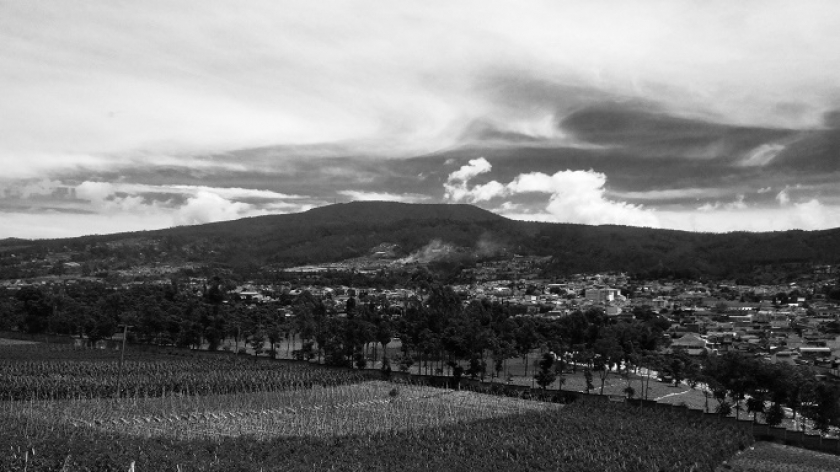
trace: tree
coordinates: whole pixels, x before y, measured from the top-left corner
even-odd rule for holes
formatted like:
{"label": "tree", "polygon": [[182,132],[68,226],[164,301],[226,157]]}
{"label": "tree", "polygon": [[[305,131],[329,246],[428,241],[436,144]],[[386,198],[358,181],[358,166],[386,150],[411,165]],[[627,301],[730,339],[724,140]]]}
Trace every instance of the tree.
{"label": "tree", "polygon": [[4,289],[0,289],[0,330],[13,330],[22,326],[24,317],[22,313],[23,310],[22,305],[17,299],[5,296],[7,291]]}
{"label": "tree", "polygon": [[98,341],[109,338],[114,335],[117,329],[117,324],[114,318],[97,310],[94,310],[84,328],[85,334],[87,337],[90,345],[95,345]]}
{"label": "tree", "polygon": [[538,385],[545,390],[549,386],[557,379],[557,375],[553,368],[558,359],[554,352],[549,352],[544,354],[542,358],[539,362],[539,369],[534,377]]}
{"label": "tree", "polygon": [[650,382],[652,376],[651,372],[662,370],[663,361],[660,355],[653,351],[644,351],[639,358],[638,365],[642,366],[647,370],[646,374],[642,379],[642,398],[646,400],[648,399],[648,395]]}
{"label": "tree", "polygon": [[685,360],[680,356],[676,355],[672,355],[668,363],[664,365],[665,371],[670,375],[675,386],[679,386],[684,378],[685,374]]}
{"label": "tree", "polygon": [[382,354],[383,370],[387,362],[390,371],[390,363],[388,362],[387,347],[394,335],[393,328],[390,321],[384,319],[380,319],[376,327],[376,335],[375,333],[376,341],[382,346]]}
{"label": "tree", "polygon": [[40,333],[44,333],[48,329],[50,317],[53,315],[53,305],[49,295],[37,288],[33,287],[24,287],[17,291],[15,298],[22,306],[24,317],[23,324],[26,331],[33,334]]}
{"label": "tree", "polygon": [[598,339],[593,348],[595,353],[595,370],[598,371],[601,383],[600,388],[600,394],[603,395],[604,388],[606,380],[611,370],[619,365],[624,354],[624,352],[616,339],[610,336]]}
{"label": "tree", "polygon": [[526,377],[528,374],[528,355],[539,345],[540,335],[536,330],[533,322],[529,319],[525,319],[515,333],[515,347],[517,352],[523,359],[526,368],[525,373]]}
{"label": "tree", "polygon": [[279,323],[271,321],[268,324],[265,330],[265,333],[270,345],[269,354],[272,359],[277,359],[277,345],[283,337],[282,329]]}
{"label": "tree", "polygon": [[496,376],[498,377],[502,376],[505,369],[507,359],[516,356],[516,351],[513,344],[508,340],[497,337],[491,349],[491,353],[494,363],[494,371]]}
{"label": "tree", "polygon": [[587,368],[584,369],[584,373],[586,392],[587,394],[593,390],[595,388],[592,381],[593,381],[593,375],[591,369]]}
{"label": "tree", "polygon": [[840,426],[840,387],[826,382],[817,382],[810,394],[811,401],[808,407],[808,411],[816,429],[823,435],[827,434],[832,426]]}
{"label": "tree", "polygon": [[266,335],[264,329],[258,329],[251,334],[248,338],[248,342],[251,346],[254,351],[254,357],[258,356],[264,352],[264,347],[266,339]]}
{"label": "tree", "polygon": [[764,414],[765,412],[765,396],[759,393],[749,397],[746,402],[747,412],[753,414],[753,422],[757,422],[757,414],[761,413]]}
{"label": "tree", "polygon": [[782,405],[778,403],[772,403],[765,413],[765,421],[767,425],[773,426],[777,426],[783,421],[784,417],[784,411]]}
{"label": "tree", "polygon": [[366,346],[369,344],[376,341],[376,326],[372,323],[364,319],[357,318],[355,319],[348,319],[344,325],[344,329],[345,333],[343,341],[347,346],[348,351],[352,352],[355,365],[360,369],[367,367]]}
{"label": "tree", "polygon": [[[705,359],[703,367],[704,377],[719,404],[718,411],[730,411],[733,404],[736,410],[736,417],[740,417],[741,401],[745,399],[748,393],[760,390],[756,376],[765,368],[762,361],[732,352],[728,352],[718,356],[710,356]],[[731,405],[726,399],[731,399]],[[780,387],[777,391],[782,392]]]}
{"label": "tree", "polygon": [[472,379],[477,379],[475,378],[479,376],[483,377],[486,371],[486,362],[476,357],[471,357],[469,361],[469,366],[466,372]]}
{"label": "tree", "polygon": [[567,361],[567,359],[565,355],[561,353],[554,365],[554,368],[558,384],[558,389],[562,389],[562,388],[566,381],[565,372]]}

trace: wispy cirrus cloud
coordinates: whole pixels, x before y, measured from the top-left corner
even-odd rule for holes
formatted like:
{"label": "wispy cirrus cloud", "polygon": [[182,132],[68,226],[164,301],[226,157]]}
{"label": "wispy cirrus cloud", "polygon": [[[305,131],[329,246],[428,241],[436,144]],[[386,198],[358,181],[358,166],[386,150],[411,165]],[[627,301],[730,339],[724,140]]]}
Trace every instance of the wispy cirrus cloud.
{"label": "wispy cirrus cloud", "polygon": [[739,166],[747,167],[758,166],[764,166],[768,164],[785,149],[785,145],[774,143],[764,144],[748,152],[742,160],[738,162]]}

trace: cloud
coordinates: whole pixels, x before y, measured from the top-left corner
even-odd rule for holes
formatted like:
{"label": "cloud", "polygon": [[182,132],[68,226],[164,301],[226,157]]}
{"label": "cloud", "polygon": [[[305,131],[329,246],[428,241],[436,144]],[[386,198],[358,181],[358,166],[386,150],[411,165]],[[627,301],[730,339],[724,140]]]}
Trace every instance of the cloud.
{"label": "cloud", "polygon": [[790,197],[788,192],[788,188],[786,187],[777,194],[776,199],[779,203],[780,205],[785,206],[789,204],[790,202]]}
{"label": "cloud", "polygon": [[61,181],[46,179],[33,181],[27,182],[16,191],[17,196],[24,199],[36,196],[44,196],[53,194],[57,190],[62,187]]}
{"label": "cloud", "polygon": [[[109,154],[134,150],[201,151],[281,144],[359,142],[370,148],[438,149],[452,143],[472,123],[481,120],[527,136],[552,137],[558,131],[551,125],[571,110],[565,107],[556,115],[557,89],[576,90],[585,100],[567,100],[569,106],[606,97],[659,102],[663,108],[721,118],[728,122],[800,127],[821,125],[835,95],[840,72],[836,32],[840,8],[832,2],[817,1],[795,6],[785,1],[724,3],[670,2],[534,2],[526,6],[510,1],[463,1],[440,7],[413,1],[383,6],[375,1],[326,2],[257,0],[245,6],[222,0],[151,1],[139,3],[116,1],[83,9],[62,2],[35,6],[23,1],[4,2],[0,25],[0,67],[10,72],[0,83],[6,92],[0,127],[8,131],[4,145],[7,151]],[[511,87],[525,90],[506,102],[493,77],[504,77]]]}
{"label": "cloud", "polygon": [[747,204],[744,202],[745,196],[741,194],[737,196],[735,201],[728,204],[723,207],[729,209],[743,209],[747,208]]}
{"label": "cloud", "polygon": [[173,226],[174,222],[170,214],[163,213],[151,214],[117,213],[104,217],[98,213],[61,213],[55,212],[45,213],[41,212],[35,213],[25,211],[23,212],[7,212],[2,214],[3,220],[3,225],[0,229],[0,238],[9,237],[27,238],[31,239],[72,237],[97,234],[108,234],[117,232],[140,231],[167,228]]}
{"label": "cloud", "polygon": [[265,214],[264,211],[254,211],[253,205],[237,202],[233,202],[217,194],[205,191],[198,191],[196,195],[188,199],[187,204],[178,209],[174,216],[175,223],[179,225],[185,225],[200,224],[217,221],[222,221],[236,219],[246,216],[255,216],[255,214]]}
{"label": "cloud", "polygon": [[215,187],[188,185],[155,185],[132,183],[89,181],[85,181],[74,188],[75,193],[78,198],[90,200],[92,202],[102,202],[112,198],[115,194],[158,194],[162,195],[181,194],[192,196],[200,194],[214,194],[226,199],[238,201],[249,200],[262,200],[266,201],[279,200],[297,200],[311,198],[303,195],[286,194],[268,190],[233,187]]}
{"label": "cloud", "polygon": [[449,174],[444,185],[444,198],[451,201],[467,201],[473,203],[484,201],[503,195],[506,191],[505,187],[498,182],[494,181],[481,185],[477,185],[472,187],[468,186],[470,180],[479,175],[491,172],[492,166],[484,157],[479,158],[470,160],[468,164],[464,165],[457,170]]}
{"label": "cloud", "polygon": [[[534,1],[470,0],[433,5],[422,2],[332,1],[251,1],[245,6],[229,0],[123,1],[92,3],[83,9],[71,2],[0,1],[0,85],[5,97],[0,112],[2,179],[48,184],[6,196],[0,206],[68,211],[105,211],[114,222],[118,211],[159,212],[168,219],[190,199],[210,204],[212,194],[231,202],[219,213],[197,211],[195,215],[237,215],[246,203],[253,212],[289,209],[331,200],[343,188],[360,197],[439,194],[441,179],[448,177],[434,156],[471,145],[496,163],[495,175],[482,170],[480,162],[445,183],[445,199],[487,204],[513,197],[526,214],[582,218],[557,207],[533,207],[533,198],[573,200],[559,185],[577,185],[590,202],[600,202],[612,221],[626,214],[651,225],[664,200],[696,199],[728,202],[738,194],[755,197],[754,188],[783,188],[784,179],[769,176],[782,168],[806,175],[797,181],[836,180],[837,112],[840,102],[840,3],[825,0],[797,3],[782,0],[731,2]],[[101,198],[107,187],[85,186],[87,205],[48,190],[73,189],[85,182],[143,182],[169,189],[121,188]],[[394,158],[419,157],[434,162],[438,169],[416,166],[410,176],[424,175],[412,183],[395,169]],[[220,188],[257,188],[277,193],[258,195]],[[545,190],[524,190],[528,173],[532,184],[542,178]],[[807,194],[831,209],[832,196]],[[610,188],[592,176],[609,175]],[[500,151],[511,164],[497,162]]]}
{"label": "cloud", "polygon": [[714,202],[708,202],[697,208],[698,211],[703,212],[709,212],[720,209],[727,210],[742,210],[748,208],[748,206],[745,202],[745,195],[741,194],[736,196],[734,201],[727,203],[722,203],[718,201]]}
{"label": "cloud", "polygon": [[355,190],[344,190],[337,192],[340,194],[350,198],[355,201],[390,201],[408,203],[414,203],[424,201],[430,199],[429,195],[413,194],[399,194],[383,192],[353,191]]}
{"label": "cloud", "polygon": [[485,158],[481,157],[476,159],[470,160],[468,164],[463,166],[458,170],[450,174],[447,180],[449,182],[459,182],[464,183],[481,174],[489,172],[492,168],[492,166]]}
{"label": "cloud", "polygon": [[[592,224],[613,224],[667,228],[692,231],[715,232],[742,231],[772,231],[792,229],[824,229],[840,226],[840,206],[826,204],[814,198],[792,203],[788,186],[776,196],[777,205],[773,206],[759,201],[747,201],[747,193],[739,193],[730,201],[707,202],[695,210],[675,206],[652,208],[632,204],[609,197],[617,195],[666,199],[688,196],[704,197],[728,194],[731,190],[723,188],[699,189],[674,189],[638,195],[628,192],[610,192],[606,191],[607,175],[601,172],[565,170],[553,173],[533,172],[519,174],[505,185],[492,180],[489,184],[471,185],[470,179],[491,172],[492,166],[484,159],[475,159],[449,175],[446,192],[448,201],[457,202],[464,201],[476,203],[489,202],[492,210],[509,218],[522,220]],[[534,197],[548,194],[548,201]],[[493,192],[484,192],[492,187]]]}
{"label": "cloud", "polygon": [[472,160],[457,171],[452,172],[444,185],[446,198],[453,202],[463,201],[474,202],[488,201],[496,198],[520,196],[526,194],[549,194],[548,204],[540,211],[518,213],[511,202],[504,202],[497,210],[502,215],[517,219],[524,219],[591,224],[614,224],[657,227],[659,223],[654,213],[641,206],[608,199],[605,194],[606,174],[590,171],[559,171],[551,175],[540,172],[522,173],[506,185],[495,181],[470,187],[469,182],[471,178],[490,171],[492,167],[488,161],[481,158]]}
{"label": "cloud", "polygon": [[[75,236],[100,232],[115,232],[148,229],[157,229],[174,225],[198,224],[271,214],[278,214],[304,211],[325,203],[304,195],[286,194],[267,190],[230,187],[224,188],[183,185],[154,185],[114,182],[88,181],[75,185],[50,180],[34,181],[18,187],[9,187],[4,192],[6,198],[0,198],[0,207],[5,225],[0,236],[30,237],[43,230],[43,237]],[[72,214],[80,216],[76,223],[44,230],[51,222],[65,219],[58,214]]]}
{"label": "cloud", "polygon": [[694,200],[704,198],[718,198],[732,193],[732,189],[719,187],[701,188],[691,187],[685,188],[677,188],[637,191],[621,191],[611,190],[607,192],[607,196],[627,200],[658,201],[671,201]]}
{"label": "cloud", "polygon": [[764,144],[748,152],[742,160],[738,162],[738,165],[743,167],[764,166],[771,162],[785,149],[785,145],[773,143],[775,144]]}
{"label": "cloud", "polygon": [[692,212],[660,210],[657,215],[663,227],[691,231],[714,232],[749,231],[763,232],[768,231],[781,231],[793,229],[817,230],[840,227],[840,206],[825,205],[815,198],[799,203],[787,203],[782,206],[770,207],[758,207],[726,208],[722,205],[705,211]]}
{"label": "cloud", "polygon": [[836,129],[840,129],[840,110],[830,110],[825,113],[823,117],[824,125],[828,128]]}

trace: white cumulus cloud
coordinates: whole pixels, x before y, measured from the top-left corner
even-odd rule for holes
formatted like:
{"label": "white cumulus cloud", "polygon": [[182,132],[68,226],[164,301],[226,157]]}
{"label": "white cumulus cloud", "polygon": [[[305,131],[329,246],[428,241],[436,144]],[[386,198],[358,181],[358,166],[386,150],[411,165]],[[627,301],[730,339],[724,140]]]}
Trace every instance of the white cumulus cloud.
{"label": "white cumulus cloud", "polygon": [[469,181],[477,176],[491,171],[492,165],[483,157],[470,160],[467,164],[455,171],[450,173],[444,186],[444,197],[448,200],[455,202],[462,201],[473,203],[490,200],[505,193],[505,189],[503,185],[496,181],[492,181],[481,185],[469,186]]}
{"label": "white cumulus cloud", "polygon": [[470,179],[478,175],[489,172],[492,166],[485,158],[475,159],[451,174],[444,185],[446,198],[452,202],[466,201],[472,203],[481,202],[503,197],[514,197],[535,193],[549,195],[548,201],[542,210],[523,213],[511,210],[518,207],[512,202],[508,201],[501,204],[498,211],[505,216],[516,219],[522,219],[592,224],[613,224],[658,227],[659,223],[655,213],[641,206],[609,199],[606,195],[606,175],[601,172],[564,170],[551,174],[535,172],[521,174],[505,185],[494,180],[485,184],[470,186]]}
{"label": "white cumulus cloud", "polygon": [[174,215],[175,223],[181,225],[201,224],[210,222],[236,219],[257,214],[265,214],[265,211],[253,211],[256,209],[252,205],[239,202],[233,202],[217,194],[205,191],[198,191],[196,195],[190,198],[184,206],[180,207]]}

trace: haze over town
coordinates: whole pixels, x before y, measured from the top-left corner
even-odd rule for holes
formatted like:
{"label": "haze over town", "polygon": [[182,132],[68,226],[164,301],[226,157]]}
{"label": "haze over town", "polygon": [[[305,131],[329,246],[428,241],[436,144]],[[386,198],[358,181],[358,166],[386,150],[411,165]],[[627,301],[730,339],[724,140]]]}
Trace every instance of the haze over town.
{"label": "haze over town", "polygon": [[725,1],[402,2],[384,7],[380,1],[271,2],[191,1],[34,2],[0,1],[0,85],[5,93],[0,115],[0,237],[44,238],[151,229],[305,210],[337,201],[380,200],[426,203],[470,203],[514,219],[597,224],[615,224],[716,232],[830,228],[840,226],[840,111],[840,6],[835,2]]}

